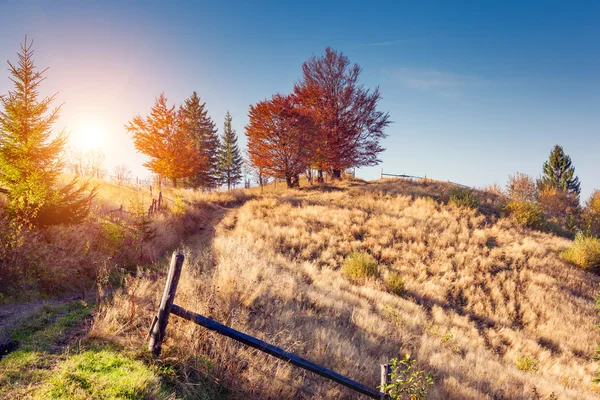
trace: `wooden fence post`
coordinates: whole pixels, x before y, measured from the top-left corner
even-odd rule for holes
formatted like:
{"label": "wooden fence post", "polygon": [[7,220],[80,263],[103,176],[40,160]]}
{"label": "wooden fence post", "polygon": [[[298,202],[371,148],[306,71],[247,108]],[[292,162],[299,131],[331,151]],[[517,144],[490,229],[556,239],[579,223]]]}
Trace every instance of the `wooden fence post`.
{"label": "wooden fence post", "polygon": [[183,264],[184,258],[183,254],[174,252],[172,258],[163,295],[155,322],[151,327],[150,340],[148,346],[148,350],[152,352],[155,356],[159,356],[161,351],[162,341],[165,335],[167,325],[174,299]]}
{"label": "wooden fence post", "polygon": [[389,397],[386,393],[385,388],[385,386],[391,383],[390,376],[390,364],[388,363],[386,364],[381,364],[380,367],[380,375],[381,373],[380,381],[381,389],[380,387],[381,396],[381,400],[389,399]]}

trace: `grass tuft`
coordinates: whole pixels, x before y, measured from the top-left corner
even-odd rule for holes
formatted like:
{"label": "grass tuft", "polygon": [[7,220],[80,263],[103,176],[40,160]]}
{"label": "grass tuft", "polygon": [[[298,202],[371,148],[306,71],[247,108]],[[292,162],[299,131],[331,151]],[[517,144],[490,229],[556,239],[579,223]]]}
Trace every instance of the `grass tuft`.
{"label": "grass tuft", "polygon": [[351,252],[346,258],[342,266],[342,270],[347,279],[359,283],[364,283],[367,278],[375,278],[378,274],[378,268],[377,263],[371,255],[365,252]]}
{"label": "grass tuft", "polygon": [[577,234],[573,243],[569,248],[562,253],[562,258],[566,261],[572,264],[587,270],[596,269],[600,268],[600,239],[580,232]]}

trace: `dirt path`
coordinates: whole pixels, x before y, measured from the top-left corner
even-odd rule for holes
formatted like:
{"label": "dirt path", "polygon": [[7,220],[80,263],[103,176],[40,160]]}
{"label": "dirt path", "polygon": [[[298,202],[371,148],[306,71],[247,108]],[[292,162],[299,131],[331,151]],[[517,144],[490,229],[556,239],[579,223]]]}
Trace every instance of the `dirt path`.
{"label": "dirt path", "polygon": [[233,210],[216,205],[213,205],[213,209],[208,214],[205,221],[196,233],[186,238],[183,242],[185,245],[193,249],[209,245],[214,237],[216,225],[220,222],[227,213]]}
{"label": "dirt path", "polygon": [[[12,328],[45,305],[55,306],[68,303],[81,298],[81,296],[75,296],[71,295],[47,300],[39,300],[27,302],[14,303],[0,306],[0,349],[9,345],[11,340],[10,336]],[[221,220],[231,209],[225,208],[217,205],[213,205],[211,210],[207,212],[206,218],[195,233],[184,239],[183,243],[190,248],[195,249],[210,245],[215,233],[215,227]]]}

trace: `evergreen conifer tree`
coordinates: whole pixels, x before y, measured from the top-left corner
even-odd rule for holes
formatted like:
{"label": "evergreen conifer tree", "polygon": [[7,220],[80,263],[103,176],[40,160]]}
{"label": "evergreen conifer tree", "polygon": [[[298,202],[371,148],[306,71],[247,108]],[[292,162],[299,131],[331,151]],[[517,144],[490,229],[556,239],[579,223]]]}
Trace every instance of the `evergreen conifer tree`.
{"label": "evergreen conifer tree", "polygon": [[237,142],[237,135],[231,124],[232,118],[229,112],[227,112],[224,124],[224,130],[220,147],[219,156],[219,161],[220,179],[222,184],[226,184],[229,190],[242,180],[242,170],[243,160]]}
{"label": "evergreen conifer tree", "polygon": [[563,148],[556,144],[550,154],[548,161],[544,162],[543,167],[543,174],[537,185],[543,190],[553,189],[565,192],[579,196],[580,192],[580,183],[578,178],[575,174],[575,169],[569,156],[565,154]]}
{"label": "evergreen conifer tree", "polygon": [[208,115],[205,103],[201,103],[200,98],[194,90],[192,95],[185,101],[182,107],[182,111],[185,127],[188,133],[192,136],[195,143],[200,154],[200,159],[204,161],[198,164],[195,176],[189,179],[189,184],[195,188],[201,187],[206,188],[212,188],[218,185],[219,165],[218,155],[219,147],[219,140],[216,125]]}
{"label": "evergreen conifer tree", "polygon": [[18,55],[19,60],[16,65],[8,61],[11,78],[15,89],[0,98],[0,188],[8,197],[7,210],[10,216],[21,224],[34,225],[47,225],[65,223],[78,223],[86,217],[96,190],[88,191],[87,185],[77,185],[76,179],[61,188],[56,188],[56,181],[64,165],[62,157],[68,137],[64,130],[54,134],[51,128],[59,116],[60,106],[53,109],[49,108],[56,95],[39,99],[39,87],[44,78],[45,69],[37,72],[33,59],[32,41],[28,43],[26,38]]}

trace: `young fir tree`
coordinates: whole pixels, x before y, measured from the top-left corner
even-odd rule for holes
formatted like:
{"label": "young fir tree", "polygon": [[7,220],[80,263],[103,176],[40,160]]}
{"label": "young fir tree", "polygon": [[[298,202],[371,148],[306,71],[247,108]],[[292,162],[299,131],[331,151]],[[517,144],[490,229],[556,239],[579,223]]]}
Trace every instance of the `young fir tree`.
{"label": "young fir tree", "polygon": [[223,135],[219,153],[219,166],[221,181],[222,184],[226,184],[229,190],[242,180],[242,168],[243,160],[237,142],[237,135],[231,124],[232,118],[229,112],[227,112],[225,119]]}
{"label": "young fir tree", "polygon": [[191,177],[188,182],[192,187],[213,188],[217,186],[219,173],[218,164],[219,139],[216,126],[212,119],[208,116],[205,103],[201,103],[200,98],[195,91],[190,98],[186,99],[184,104],[181,109],[183,116],[186,129],[192,136],[197,148],[203,162],[198,164],[195,176]]}
{"label": "young fir tree", "polygon": [[541,178],[538,182],[540,189],[553,189],[575,195],[579,197],[580,191],[580,183],[578,178],[575,174],[575,169],[569,156],[565,154],[563,149],[560,145],[555,145],[549,156],[549,160],[543,163],[543,174]]}
{"label": "young fir tree", "polygon": [[0,99],[0,188],[8,197],[7,211],[12,218],[20,224],[33,225],[48,225],[64,223],[77,223],[84,219],[89,212],[91,202],[96,193],[95,188],[89,192],[86,184],[78,186],[75,179],[61,189],[56,187],[57,178],[64,166],[62,157],[68,137],[64,130],[54,134],[51,128],[59,116],[60,106],[50,110],[50,106],[56,95],[40,99],[38,91],[46,70],[37,71],[33,59],[32,41],[28,43],[26,37],[16,65],[8,62],[14,89]]}

